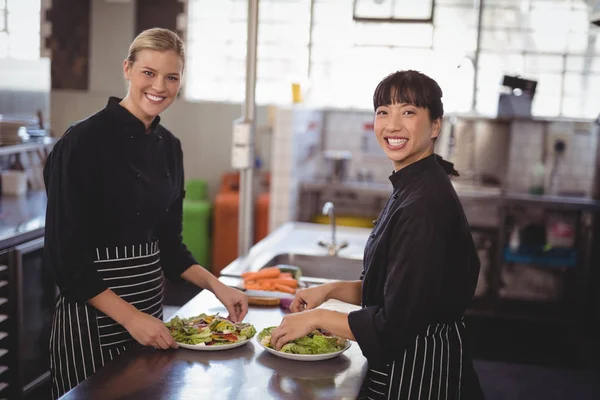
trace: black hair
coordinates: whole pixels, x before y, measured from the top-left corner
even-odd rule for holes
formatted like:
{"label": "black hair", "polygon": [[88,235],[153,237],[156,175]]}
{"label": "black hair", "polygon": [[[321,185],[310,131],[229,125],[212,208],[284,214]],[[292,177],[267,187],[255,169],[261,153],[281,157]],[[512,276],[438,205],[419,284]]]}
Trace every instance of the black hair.
{"label": "black hair", "polygon": [[[442,90],[436,81],[423,73],[413,70],[403,70],[390,74],[379,83],[375,90],[373,97],[373,105],[375,111],[378,107],[398,103],[404,103],[413,105],[420,108],[424,108],[428,110],[431,122],[443,117],[444,111],[442,100],[443,94]],[[454,168],[454,164],[443,159],[440,156],[436,155],[438,161],[448,175],[459,176],[458,172]]]}

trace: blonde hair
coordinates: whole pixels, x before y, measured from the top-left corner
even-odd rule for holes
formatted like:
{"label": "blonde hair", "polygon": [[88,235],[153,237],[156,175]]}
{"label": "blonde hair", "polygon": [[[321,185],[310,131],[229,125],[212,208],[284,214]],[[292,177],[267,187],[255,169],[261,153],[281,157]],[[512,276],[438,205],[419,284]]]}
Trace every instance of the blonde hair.
{"label": "blonde hair", "polygon": [[127,59],[132,65],[136,61],[138,53],[143,50],[168,51],[173,51],[179,55],[184,65],[185,65],[185,51],[183,42],[179,36],[174,32],[170,30],[162,28],[152,28],[141,32],[132,42],[129,48]]}

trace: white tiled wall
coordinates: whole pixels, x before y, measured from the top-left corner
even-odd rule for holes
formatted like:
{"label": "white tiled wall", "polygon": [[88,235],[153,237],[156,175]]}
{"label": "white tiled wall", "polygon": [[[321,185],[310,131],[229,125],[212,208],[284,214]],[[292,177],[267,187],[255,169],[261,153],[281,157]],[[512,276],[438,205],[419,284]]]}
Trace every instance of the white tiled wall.
{"label": "white tiled wall", "polygon": [[532,174],[534,166],[537,162],[541,161],[543,149],[542,143],[544,126],[540,123],[524,122],[514,122],[511,132],[511,140],[509,156],[509,165],[507,177],[507,184],[508,190],[520,192],[527,192],[532,182]]}
{"label": "white tiled wall", "polygon": [[365,171],[371,171],[374,182],[389,182],[388,178],[393,169],[391,162],[388,160],[382,150],[376,155],[364,155],[362,149],[363,135],[371,135],[371,139],[374,140],[374,133],[364,126],[373,123],[373,113],[361,111],[327,111],[325,119],[325,127],[324,131],[325,139],[325,150],[347,150],[352,152],[352,160],[350,164],[349,179],[356,180],[360,170]]}
{"label": "white tiled wall", "polygon": [[[566,150],[557,168],[557,192],[579,192],[587,196],[592,194],[595,161],[598,136],[598,128],[592,123],[566,122],[514,121],[510,129],[511,136],[507,177],[507,191],[528,192],[531,184],[531,175],[535,163],[541,160],[546,146],[545,164],[546,168],[546,190],[548,194],[551,167],[554,159],[553,145],[557,138],[563,139],[567,142]],[[363,154],[362,143],[365,125],[373,122],[372,112],[354,111],[326,111],[324,133],[325,139],[324,150],[350,150],[353,155],[350,170],[350,179],[356,179],[360,169],[370,170],[373,175],[373,181],[387,183],[393,167],[382,152],[377,156]],[[436,146],[436,152],[445,157],[443,136]],[[546,129],[546,139],[544,144],[544,129]]]}
{"label": "white tiled wall", "polygon": [[[302,108],[281,108],[277,110],[272,148],[272,173],[270,219],[270,230],[274,229],[286,222],[295,220],[298,195],[298,184],[302,179],[322,177],[322,173],[318,171],[321,147],[325,150],[349,150],[353,156],[350,166],[349,180],[357,180],[358,172],[368,170],[372,173],[373,182],[388,183],[388,178],[392,171],[392,165],[382,152],[378,156],[376,151],[369,155],[364,154],[362,144],[364,134],[375,135],[364,127],[373,122],[372,112],[356,111],[320,111]],[[558,181],[557,192],[578,192],[590,197],[592,193],[598,134],[597,126],[591,123],[524,121],[515,121],[510,128],[511,136],[509,151],[506,189],[511,192],[528,193],[531,183],[533,166],[542,159],[545,150],[546,180],[546,193],[550,194],[549,189],[550,168],[554,157],[553,144],[558,137],[566,140],[566,150],[557,170]],[[436,152],[445,157],[443,137],[437,145]],[[472,209],[471,214],[490,214],[489,210],[479,211]]]}
{"label": "white tiled wall", "polygon": [[[563,122],[549,122],[545,128],[545,123],[529,121],[527,122],[517,122],[513,123],[508,176],[508,189],[513,191],[522,192],[528,192],[532,179],[532,171],[535,163],[541,161],[545,147],[546,153],[543,161],[545,166],[546,194],[559,194],[563,192],[579,192],[586,196],[592,196],[594,172],[598,134],[597,126],[591,123]],[[550,175],[555,156],[554,145],[556,139],[563,139],[566,143],[566,148],[557,168],[557,183],[556,192],[552,192],[550,185]],[[546,128],[546,139],[544,144],[544,132]]]}
{"label": "white tiled wall", "polygon": [[270,232],[284,223],[295,220],[298,194],[298,181],[315,176],[318,166],[321,145],[323,118],[323,111],[300,108],[278,108],[275,114],[271,160],[271,194],[269,224]]}

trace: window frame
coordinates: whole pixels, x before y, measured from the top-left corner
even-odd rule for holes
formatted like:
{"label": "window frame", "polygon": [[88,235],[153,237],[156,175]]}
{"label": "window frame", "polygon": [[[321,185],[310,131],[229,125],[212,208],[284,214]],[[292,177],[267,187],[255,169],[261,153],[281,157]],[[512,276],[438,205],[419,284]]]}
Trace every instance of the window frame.
{"label": "window frame", "polygon": [[[381,23],[379,22],[402,23],[426,23],[433,24],[434,20],[436,0],[431,0],[431,6],[429,16],[425,18],[399,18],[392,16],[388,18],[382,17],[371,17],[361,16],[357,15],[357,9],[358,3],[366,0],[353,0],[353,20],[359,22],[374,22]],[[392,8],[395,4],[396,0],[391,0],[392,4]]]}

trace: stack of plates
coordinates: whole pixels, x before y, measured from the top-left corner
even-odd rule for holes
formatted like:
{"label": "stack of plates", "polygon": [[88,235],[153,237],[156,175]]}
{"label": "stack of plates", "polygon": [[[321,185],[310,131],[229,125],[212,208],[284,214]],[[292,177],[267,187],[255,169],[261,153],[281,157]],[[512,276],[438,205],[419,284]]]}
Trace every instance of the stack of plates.
{"label": "stack of plates", "polygon": [[37,134],[40,130],[37,118],[31,117],[32,118],[22,117],[16,117],[5,115],[0,115],[0,145],[5,146],[20,144],[28,141],[31,137],[29,131],[36,132],[36,136],[40,136]]}

